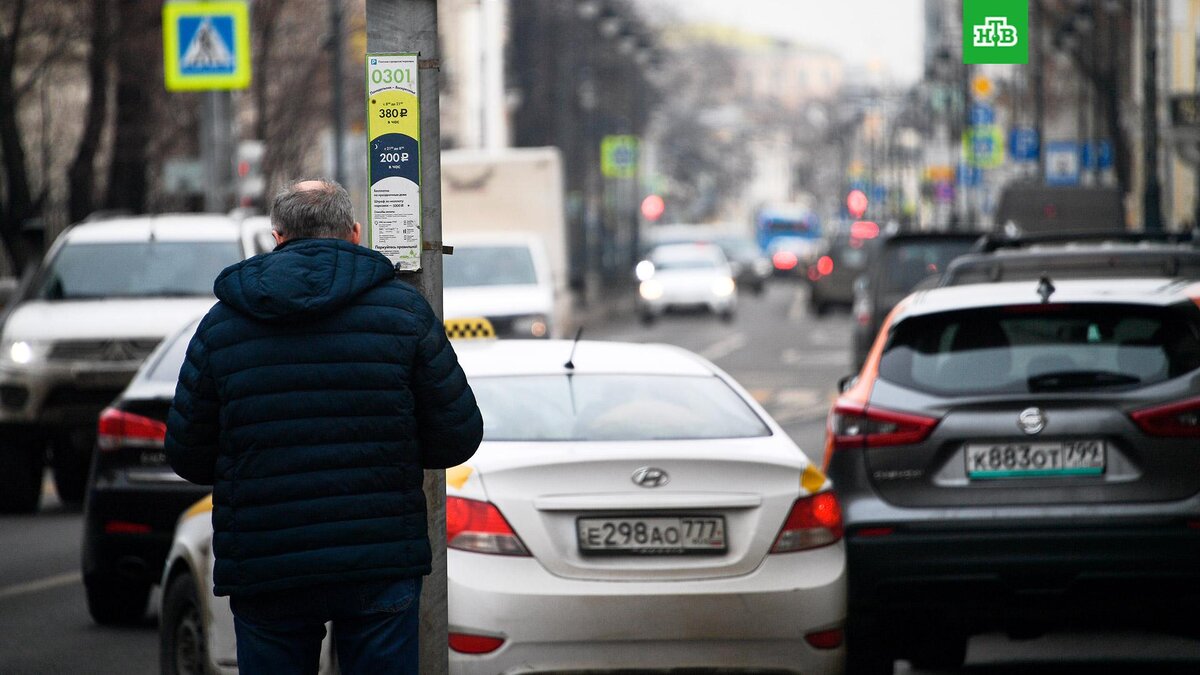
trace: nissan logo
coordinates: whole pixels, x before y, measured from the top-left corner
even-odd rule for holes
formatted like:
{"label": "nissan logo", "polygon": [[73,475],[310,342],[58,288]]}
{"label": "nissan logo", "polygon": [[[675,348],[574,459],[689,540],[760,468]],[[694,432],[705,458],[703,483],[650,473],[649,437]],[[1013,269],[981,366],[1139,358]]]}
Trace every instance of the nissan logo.
{"label": "nissan logo", "polygon": [[1045,428],[1046,422],[1046,418],[1044,412],[1039,408],[1033,406],[1022,411],[1018,417],[1018,425],[1024,433],[1031,435],[1038,434]]}
{"label": "nissan logo", "polygon": [[632,477],[633,483],[641,487],[652,488],[660,487],[666,485],[669,481],[669,476],[666,471],[655,467],[642,467],[633,472]]}

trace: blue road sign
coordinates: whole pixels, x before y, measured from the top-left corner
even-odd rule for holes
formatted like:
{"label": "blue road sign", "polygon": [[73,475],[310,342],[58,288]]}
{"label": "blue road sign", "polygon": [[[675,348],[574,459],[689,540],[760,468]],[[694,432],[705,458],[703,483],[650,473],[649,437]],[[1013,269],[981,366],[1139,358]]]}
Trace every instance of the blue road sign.
{"label": "blue road sign", "polygon": [[1107,140],[1096,142],[1092,142],[1081,144],[1081,164],[1083,168],[1091,170],[1103,170],[1113,167],[1113,146],[1111,142]]}
{"label": "blue road sign", "polygon": [[1020,162],[1037,160],[1039,156],[1039,142],[1037,130],[1033,128],[1015,128],[1010,132],[1009,145],[1009,153],[1013,160]]}
{"label": "blue road sign", "polygon": [[1080,179],[1080,148],[1078,144],[1072,141],[1055,141],[1047,143],[1045,156],[1046,156],[1045,176],[1047,185],[1069,186],[1078,184]]}
{"label": "blue road sign", "polygon": [[980,103],[975,103],[971,105],[970,116],[970,121],[973,126],[980,126],[993,124],[995,121],[995,110],[991,105]]}

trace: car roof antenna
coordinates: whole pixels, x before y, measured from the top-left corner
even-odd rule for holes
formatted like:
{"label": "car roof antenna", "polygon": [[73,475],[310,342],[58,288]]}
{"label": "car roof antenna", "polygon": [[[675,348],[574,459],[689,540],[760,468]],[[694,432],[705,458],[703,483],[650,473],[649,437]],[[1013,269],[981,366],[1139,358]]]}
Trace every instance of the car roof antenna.
{"label": "car roof antenna", "polygon": [[1039,281],[1037,292],[1041,299],[1043,304],[1048,303],[1051,295],[1055,292],[1056,289],[1048,276],[1042,276]]}
{"label": "car roof antenna", "polygon": [[575,337],[572,346],[568,359],[564,365],[565,369],[572,371],[575,369],[575,365],[573,361],[574,354],[580,340],[583,330],[583,326],[579,326]]}

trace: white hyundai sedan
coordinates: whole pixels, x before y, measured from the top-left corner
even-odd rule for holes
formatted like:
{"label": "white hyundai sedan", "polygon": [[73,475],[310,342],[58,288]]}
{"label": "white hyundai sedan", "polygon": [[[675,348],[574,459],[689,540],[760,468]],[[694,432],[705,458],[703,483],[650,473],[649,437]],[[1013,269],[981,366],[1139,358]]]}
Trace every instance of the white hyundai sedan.
{"label": "white hyundai sedan", "polygon": [[826,479],[748,393],[710,362],[672,346],[560,341],[541,343],[498,341],[457,346],[485,420],[484,443],[468,464],[447,471],[447,520],[451,673],[470,674],[575,670],[704,668],[771,669],[809,673],[839,672],[843,662],[842,627],[845,614],[845,567],[839,507]]}
{"label": "white hyundai sedan", "polygon": [[[839,506],[828,481],[745,390],[708,361],[677,347],[596,342],[489,340],[455,343],[485,419],[485,441],[469,463],[446,471],[449,671],[456,675],[566,671],[704,669],[834,673],[842,670],[846,571]],[[181,518],[163,576],[161,636],[164,663],[174,664],[178,672],[237,672],[233,624],[227,599],[211,596],[211,500],[204,500]],[[321,673],[335,671],[327,643]]]}

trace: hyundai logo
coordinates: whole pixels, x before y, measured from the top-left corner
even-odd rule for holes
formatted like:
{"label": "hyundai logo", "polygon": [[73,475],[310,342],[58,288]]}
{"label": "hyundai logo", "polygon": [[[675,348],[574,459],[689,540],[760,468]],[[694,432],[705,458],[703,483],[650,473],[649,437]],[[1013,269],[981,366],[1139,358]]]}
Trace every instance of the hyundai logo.
{"label": "hyundai logo", "polygon": [[1045,428],[1046,422],[1046,418],[1044,412],[1039,408],[1033,406],[1022,411],[1018,417],[1018,425],[1024,433],[1031,435],[1038,434]]}
{"label": "hyundai logo", "polygon": [[666,485],[669,481],[669,476],[666,471],[655,467],[642,467],[633,472],[632,477],[633,483],[641,487],[652,488],[660,487]]}

